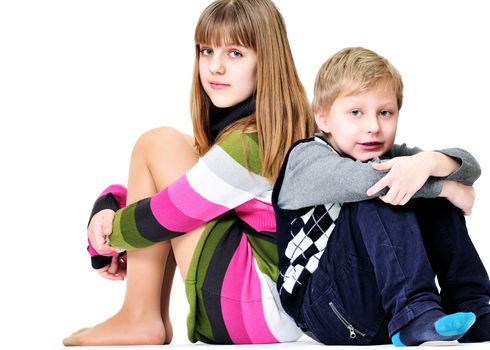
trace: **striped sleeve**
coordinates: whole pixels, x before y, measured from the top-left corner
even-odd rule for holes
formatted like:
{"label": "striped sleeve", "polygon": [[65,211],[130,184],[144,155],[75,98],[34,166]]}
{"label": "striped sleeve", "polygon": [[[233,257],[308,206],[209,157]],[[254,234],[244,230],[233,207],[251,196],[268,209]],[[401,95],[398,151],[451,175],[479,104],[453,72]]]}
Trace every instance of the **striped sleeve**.
{"label": "striped sleeve", "polygon": [[220,215],[252,199],[266,191],[271,189],[272,185],[261,173],[258,143],[256,134],[244,134],[235,133],[227,136],[204,156],[183,176],[166,188],[152,197],[141,200],[117,211],[109,241],[111,245],[124,249],[142,248],[186,233],[210,221]]}
{"label": "striped sleeve", "polygon": [[[106,209],[110,209],[116,211],[120,208],[124,208],[126,205],[126,200],[127,190],[124,186],[115,184],[110,186],[104,190],[94,204],[89,220],[89,224],[94,215],[100,211]],[[87,250],[91,257],[91,264],[94,269],[102,268],[111,262],[111,257],[117,255],[117,252],[106,254],[101,254],[94,249],[89,239],[87,249]]]}

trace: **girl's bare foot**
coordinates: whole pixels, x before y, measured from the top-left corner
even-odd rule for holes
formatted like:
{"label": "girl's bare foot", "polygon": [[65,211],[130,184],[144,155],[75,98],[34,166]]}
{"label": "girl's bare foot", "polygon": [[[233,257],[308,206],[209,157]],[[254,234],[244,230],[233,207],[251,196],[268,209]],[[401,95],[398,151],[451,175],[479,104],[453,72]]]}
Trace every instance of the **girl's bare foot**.
{"label": "girl's bare foot", "polygon": [[146,317],[135,317],[119,312],[119,313],[105,321],[93,327],[80,330],[62,341],[65,346],[79,346],[102,345],[160,345],[166,343],[166,335],[164,326],[160,318],[150,319]]}
{"label": "girl's bare foot", "polygon": [[173,338],[173,330],[171,322],[169,317],[167,317],[163,319],[164,330],[165,332],[165,337],[164,344],[170,344]]}

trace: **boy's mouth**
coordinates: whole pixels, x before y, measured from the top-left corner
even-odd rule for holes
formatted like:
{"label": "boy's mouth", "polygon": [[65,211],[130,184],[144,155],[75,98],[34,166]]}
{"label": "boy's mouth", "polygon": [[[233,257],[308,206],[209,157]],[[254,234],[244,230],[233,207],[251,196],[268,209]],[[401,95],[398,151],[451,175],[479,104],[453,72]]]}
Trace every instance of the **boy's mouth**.
{"label": "boy's mouth", "polygon": [[374,145],[381,145],[384,143],[382,142],[364,142],[359,144],[364,145],[371,146]]}
{"label": "boy's mouth", "polygon": [[382,142],[363,142],[358,144],[362,147],[362,149],[369,151],[377,150],[378,149],[382,147],[384,143]]}

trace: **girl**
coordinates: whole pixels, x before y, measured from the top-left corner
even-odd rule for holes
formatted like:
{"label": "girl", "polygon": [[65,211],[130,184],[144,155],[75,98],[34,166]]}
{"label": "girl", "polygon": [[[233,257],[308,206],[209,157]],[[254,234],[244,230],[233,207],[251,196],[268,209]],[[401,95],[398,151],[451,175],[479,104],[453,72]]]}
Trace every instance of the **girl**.
{"label": "girl", "polygon": [[[195,33],[196,56],[191,101],[194,139],[173,129],[163,128],[147,132],[136,143],[131,159],[127,198],[128,206],[124,208],[126,192],[122,186],[110,186],[95,203],[88,231],[93,264],[105,277],[122,279],[126,274],[124,264],[127,259],[127,291],[121,310],[111,318],[93,328],[83,329],[64,340],[65,345],[169,344],[173,336],[168,314],[169,294],[176,262],[185,281],[190,310],[188,321],[188,335],[191,342],[201,341],[209,343],[271,343],[296,340],[302,333],[283,311],[278,300],[275,282],[278,276],[274,213],[270,201],[271,190],[286,152],[295,141],[312,134],[313,125],[308,101],[295,69],[282,16],[270,0],[217,0],[205,9],[198,22]],[[99,254],[114,255],[118,249],[127,249],[127,258],[106,257]]]}

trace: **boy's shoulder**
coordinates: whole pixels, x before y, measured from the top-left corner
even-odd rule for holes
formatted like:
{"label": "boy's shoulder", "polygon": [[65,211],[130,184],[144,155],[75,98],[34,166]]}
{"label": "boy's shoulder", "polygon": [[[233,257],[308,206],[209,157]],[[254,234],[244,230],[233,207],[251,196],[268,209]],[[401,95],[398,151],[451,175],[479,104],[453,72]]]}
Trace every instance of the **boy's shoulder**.
{"label": "boy's shoulder", "polygon": [[316,159],[318,155],[332,154],[339,155],[330,145],[322,133],[316,133],[312,136],[295,142],[288,153],[286,157],[286,162],[304,161],[308,161],[308,159]]}

